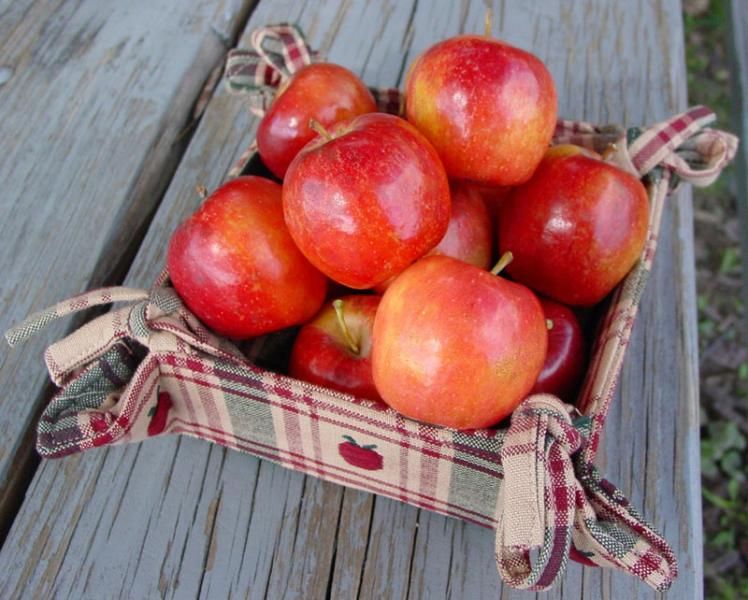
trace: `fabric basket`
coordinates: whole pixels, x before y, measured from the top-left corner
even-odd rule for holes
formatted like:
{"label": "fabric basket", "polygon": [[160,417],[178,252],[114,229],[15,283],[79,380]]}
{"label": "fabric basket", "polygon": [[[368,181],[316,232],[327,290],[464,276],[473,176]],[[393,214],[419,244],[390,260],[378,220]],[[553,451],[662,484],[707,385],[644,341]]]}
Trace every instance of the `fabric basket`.
{"label": "fabric basket", "polygon": [[[568,121],[558,122],[555,141],[574,143],[606,152],[606,157],[644,180],[651,202],[649,234],[641,259],[613,294],[600,321],[586,378],[576,406],[566,405],[552,395],[531,395],[517,408],[507,429],[459,431],[416,423],[381,405],[299,381],[258,366],[278,351],[278,335],[255,341],[244,351],[211,332],[185,307],[163,274],[150,291],[117,287],[84,293],[33,316],[5,335],[11,346],[27,338],[54,319],[96,305],[123,302],[128,304],[93,320],[47,349],[45,359],[52,380],[60,388],[44,411],[38,425],[37,449],[43,457],[56,458],[104,445],[128,443],[163,434],[187,434],[263,458],[316,477],[375,493],[496,530],[496,564],[505,583],[518,589],[547,589],[563,572],[569,556],[585,564],[626,570],[659,591],[667,589],[678,573],[675,555],[664,539],[593,466],[642,292],[652,264],[665,197],[682,180],[701,186],[712,182],[735,154],[737,138],[705,127],[715,117],[706,107],[696,107],[665,122],[641,130]],[[277,86],[314,58],[298,28],[286,24],[258,29],[252,36],[253,50],[232,50],[226,64],[227,87],[246,96],[254,113],[261,115],[272,100]],[[373,90],[381,110],[401,114],[403,99],[398,90]],[[229,175],[259,172],[253,142]]]}

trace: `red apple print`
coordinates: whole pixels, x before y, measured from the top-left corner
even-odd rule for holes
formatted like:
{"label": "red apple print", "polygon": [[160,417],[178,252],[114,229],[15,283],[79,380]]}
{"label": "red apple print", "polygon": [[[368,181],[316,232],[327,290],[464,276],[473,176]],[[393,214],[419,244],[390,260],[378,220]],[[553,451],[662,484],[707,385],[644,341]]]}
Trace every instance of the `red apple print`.
{"label": "red apple print", "polygon": [[107,430],[109,425],[104,415],[100,413],[91,413],[89,421],[91,426],[93,430],[97,433],[101,433]]}
{"label": "red apple print", "polygon": [[595,555],[593,553],[577,550],[574,546],[570,546],[569,557],[579,563],[587,566],[591,566],[596,567],[598,565],[588,558]]}
{"label": "red apple print", "polygon": [[375,451],[376,445],[367,445],[361,446],[351,437],[347,435],[342,437],[347,441],[340,443],[338,447],[341,457],[348,463],[352,465],[363,469],[375,471],[383,469],[383,457]]}
{"label": "red apple print", "polygon": [[147,415],[151,417],[147,430],[148,436],[152,436],[157,435],[163,432],[166,426],[169,411],[172,406],[172,400],[170,396],[167,392],[159,392],[156,406],[152,407]]}

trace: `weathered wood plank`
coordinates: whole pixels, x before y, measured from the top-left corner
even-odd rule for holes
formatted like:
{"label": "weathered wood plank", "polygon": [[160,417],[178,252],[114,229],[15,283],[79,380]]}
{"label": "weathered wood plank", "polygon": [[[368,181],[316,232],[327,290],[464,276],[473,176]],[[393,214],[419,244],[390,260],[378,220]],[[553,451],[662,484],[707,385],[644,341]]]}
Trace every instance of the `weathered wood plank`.
{"label": "weathered wood plank", "polygon": [[[179,138],[204,81],[236,34],[237,27],[246,17],[253,0],[145,2],[53,2],[28,0],[4,3],[0,11],[0,63],[9,77],[0,88],[0,138],[3,148],[0,175],[5,187],[0,202],[0,235],[4,250],[0,255],[0,332],[33,312],[93,286],[122,279],[189,138]],[[25,436],[43,399],[48,397],[47,379],[38,367],[43,348],[66,331],[61,323],[17,351],[2,350],[0,377],[0,535],[4,532],[35,461],[30,437]]]}
{"label": "weathered wood plank", "polygon": [[[500,588],[493,561],[492,532],[386,500],[339,488],[194,440],[163,439],[42,464],[0,558],[0,595],[19,590],[62,597],[90,597],[103,588],[128,590],[132,596],[275,597],[381,597],[528,598],[532,596]],[[681,192],[666,215],[658,257],[606,437],[605,471],[673,541],[681,559],[682,575],[669,598],[700,597],[701,551],[694,291],[689,197]],[[686,105],[679,4],[672,0],[626,3],[558,0],[535,4],[507,1],[496,6],[494,32],[520,46],[534,50],[547,61],[558,83],[563,116],[600,121],[650,122]],[[484,11],[480,2],[385,3],[345,2],[335,7],[274,1],[260,3],[249,27],[282,19],[299,21],[316,47],[329,48],[329,57],[360,71],[372,85],[393,85],[416,54],[434,41],[462,30],[481,31]],[[255,125],[233,98],[220,93],[209,107],[146,238],[127,281],[145,286],[158,270],[170,230],[198,203],[191,191],[196,181],[215,186]],[[651,598],[656,595],[632,579],[572,565],[564,584],[543,598]],[[54,506],[45,505],[46,496],[59,499]]]}
{"label": "weathered wood plank", "polygon": [[[748,306],[748,277],[744,275],[748,269],[748,213],[748,152],[745,147],[748,136],[748,4],[739,0],[732,0],[730,4],[731,8],[731,19],[729,20],[730,42],[729,46],[732,101],[732,122],[735,132],[741,140],[736,159],[736,197],[742,232],[741,239],[741,250],[743,270],[743,300]],[[744,326],[748,328],[748,322]]]}
{"label": "weathered wood plank", "polygon": [[[24,512],[48,523],[21,538],[43,540],[29,549],[40,561],[23,572],[18,551],[5,553],[8,578],[0,582],[0,594],[12,594],[15,589],[33,589],[42,594],[76,597],[92,595],[105,580],[117,590],[123,585],[136,597],[244,594],[249,590],[293,596],[308,590],[325,590],[331,571],[337,513],[322,514],[321,507],[339,509],[342,489],[252,459],[194,441],[155,440],[138,448],[118,448],[68,461],[65,473],[44,463],[29,493]],[[169,231],[200,202],[193,190],[197,181],[214,188],[248,141],[254,125],[241,101],[221,93],[210,105],[156,217],[127,281],[145,286],[159,271]],[[384,12],[363,2],[344,3],[325,14],[317,12],[313,3],[261,3],[252,18],[252,26],[285,19],[298,20],[316,46],[326,49],[337,43],[336,60],[349,64],[345,57],[354,54],[361,66],[376,40],[355,34],[352,24],[365,21],[385,31],[388,19],[407,18],[409,8],[394,7]],[[70,493],[85,498],[86,510],[75,511],[73,501],[61,519],[78,523],[78,527],[57,531],[45,517],[44,497],[61,495],[60,488],[73,484]],[[114,470],[120,475],[102,485],[79,487],[74,481],[92,481]],[[14,534],[26,529],[21,516],[5,548],[20,548]],[[374,84],[395,84],[400,67],[393,64],[394,74],[387,80],[366,78]],[[219,481],[198,474],[215,463]],[[202,494],[202,480],[210,482],[214,495]],[[317,534],[308,524],[315,522],[326,524]],[[198,453],[194,458],[181,458],[186,449]],[[334,31],[346,31],[348,42]],[[96,559],[106,551],[107,563]],[[12,578],[22,574],[23,584]],[[308,551],[316,545],[323,550]],[[144,508],[152,501],[152,511]],[[74,573],[87,573],[84,579]]]}

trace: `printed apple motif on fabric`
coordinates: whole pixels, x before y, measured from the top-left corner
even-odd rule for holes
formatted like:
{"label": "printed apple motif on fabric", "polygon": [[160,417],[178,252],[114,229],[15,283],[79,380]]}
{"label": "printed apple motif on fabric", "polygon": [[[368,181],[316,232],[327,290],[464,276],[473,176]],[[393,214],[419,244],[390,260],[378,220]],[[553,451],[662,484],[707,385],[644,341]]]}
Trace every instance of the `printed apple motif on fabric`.
{"label": "printed apple motif on fabric", "polygon": [[158,393],[157,404],[149,410],[148,415],[151,419],[147,429],[148,436],[154,436],[160,434],[165,430],[169,412],[173,404],[171,397],[168,392],[162,391]]}
{"label": "printed apple motif on fabric", "polygon": [[368,445],[359,445],[351,436],[345,435],[341,436],[347,441],[341,442],[338,446],[339,454],[350,465],[367,470],[375,471],[383,469],[383,456],[375,451],[376,445],[372,444]]}

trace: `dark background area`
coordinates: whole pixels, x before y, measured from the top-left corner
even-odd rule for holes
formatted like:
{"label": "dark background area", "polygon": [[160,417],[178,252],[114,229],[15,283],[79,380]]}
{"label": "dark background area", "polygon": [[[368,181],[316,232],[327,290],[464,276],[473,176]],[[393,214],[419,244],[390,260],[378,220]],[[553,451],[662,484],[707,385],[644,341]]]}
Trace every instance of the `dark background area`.
{"label": "dark background area", "polygon": [[[695,244],[699,317],[702,470],[705,553],[705,582],[707,598],[731,599],[748,598],[748,499],[745,470],[748,459],[748,411],[745,406],[748,395],[748,358],[745,307],[741,298],[742,272],[739,238],[747,226],[738,221],[736,201],[735,167],[729,167],[715,184],[705,189],[694,189],[695,217]],[[684,4],[689,96],[690,104],[707,104],[719,115],[716,127],[730,130],[733,124],[729,52],[730,6],[728,0],[686,0]]]}

